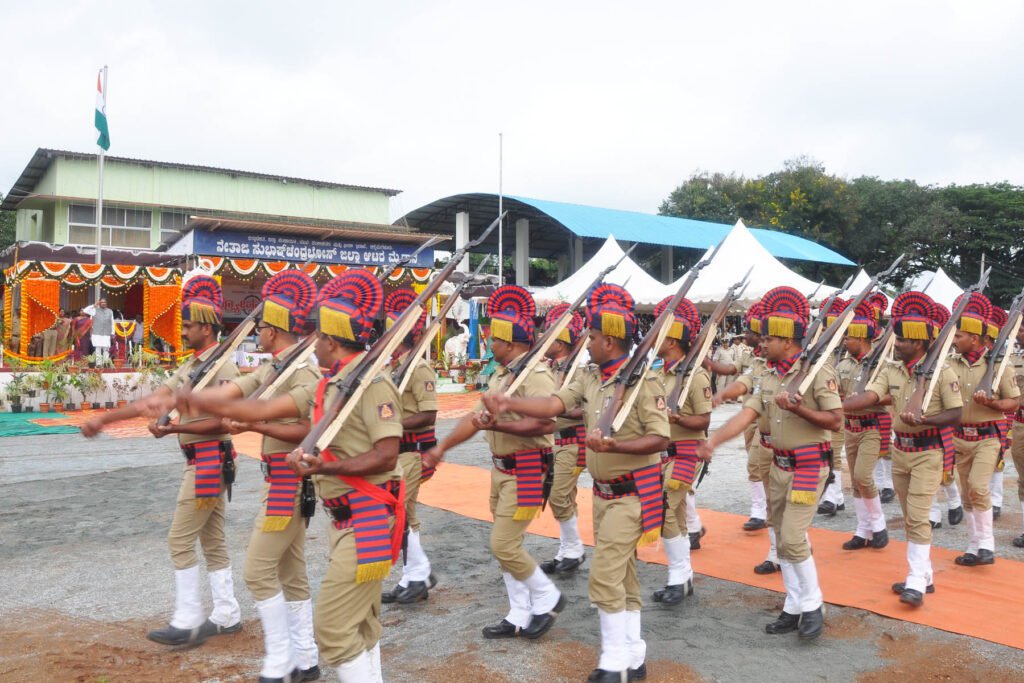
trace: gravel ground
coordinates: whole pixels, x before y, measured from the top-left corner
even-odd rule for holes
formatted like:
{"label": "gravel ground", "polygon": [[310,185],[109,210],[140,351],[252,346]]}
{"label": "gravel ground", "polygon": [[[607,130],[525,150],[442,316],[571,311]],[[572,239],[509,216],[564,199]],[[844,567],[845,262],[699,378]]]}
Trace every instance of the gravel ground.
{"label": "gravel ground", "polygon": [[[98,438],[90,441],[77,434],[4,438],[0,464],[0,625],[5,635],[0,648],[0,680],[118,680],[255,680],[263,648],[255,608],[240,576],[245,549],[259,501],[260,476],[257,462],[243,458],[227,519],[227,537],[246,630],[185,653],[170,653],[144,639],[145,630],[165,624],[173,605],[173,578],[165,541],[182,467],[172,440]],[[762,627],[782,607],[780,594],[721,580],[698,576],[695,596],[674,610],[647,603],[643,617],[651,680],[843,680],[941,677],[971,680],[1024,678],[1024,660],[1018,650],[874,615],[862,610],[829,606],[826,636],[807,646],[792,638],[765,635]],[[382,651],[388,681],[583,680],[596,663],[599,635],[597,614],[587,601],[586,572],[558,580],[570,603],[548,636],[540,642],[483,640],[478,629],[502,617],[508,607],[499,570],[488,549],[489,524],[422,506],[423,540],[440,581],[427,602],[410,607],[384,606]],[[744,515],[749,511],[744,455],[737,441],[718,452],[711,475],[698,492],[698,505]],[[1008,541],[1020,532],[1021,520],[1012,465],[1007,467],[1005,515],[996,523],[998,555],[1016,553]],[[326,564],[324,519],[320,514],[309,527],[307,551],[311,584],[318,587]],[[485,444],[476,438],[448,454],[451,462],[484,466],[489,461]],[[816,517],[816,526],[853,531],[854,519],[848,490],[848,510],[832,518]],[[946,527],[936,532],[935,544],[959,549],[966,541],[964,527]],[[537,558],[547,558],[557,546],[551,539],[527,536],[527,549]],[[647,589],[662,585],[664,567],[641,564],[640,580]],[[898,504],[886,505],[894,538],[901,539]],[[713,426],[736,412],[735,405],[716,410]],[[438,424],[442,436],[454,426],[454,419]]]}

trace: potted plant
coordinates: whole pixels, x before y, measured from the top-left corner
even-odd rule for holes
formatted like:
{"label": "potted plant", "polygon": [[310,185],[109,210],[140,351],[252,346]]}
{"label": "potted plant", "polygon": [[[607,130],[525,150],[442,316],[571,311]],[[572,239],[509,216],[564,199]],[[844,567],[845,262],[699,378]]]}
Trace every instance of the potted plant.
{"label": "potted plant", "polygon": [[[91,403],[91,409],[98,410],[101,406],[97,400],[100,393],[106,389],[106,384],[99,369],[90,368],[81,372],[83,400]],[[83,403],[83,409],[87,406]]]}
{"label": "potted plant", "polygon": [[126,406],[128,402],[128,398],[132,393],[136,387],[126,378],[118,377],[112,380],[111,384],[113,391],[117,398],[117,407],[122,407]]}
{"label": "potted plant", "polygon": [[479,365],[467,365],[466,372],[466,391],[472,391],[476,389],[477,380],[480,370]]}
{"label": "potted plant", "polygon": [[29,390],[27,373],[15,367],[11,374],[11,380],[6,387],[6,392],[7,398],[11,405],[12,412],[17,413],[22,413],[23,398],[27,396]]}

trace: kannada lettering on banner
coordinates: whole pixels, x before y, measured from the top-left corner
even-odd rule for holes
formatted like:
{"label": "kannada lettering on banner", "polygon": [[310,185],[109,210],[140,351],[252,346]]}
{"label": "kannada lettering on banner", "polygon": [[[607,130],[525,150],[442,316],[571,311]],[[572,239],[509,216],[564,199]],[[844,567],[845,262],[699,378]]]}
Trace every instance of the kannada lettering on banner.
{"label": "kannada lettering on banner", "polygon": [[[338,240],[318,240],[258,234],[220,232],[215,233],[196,230],[194,234],[193,248],[196,254],[234,258],[258,259],[267,261],[310,262],[375,266],[385,266],[397,263],[412,254],[419,245],[390,243],[372,243]],[[434,259],[433,250],[429,248],[422,251],[412,265],[423,268],[433,267]]]}
{"label": "kannada lettering on banner", "polygon": [[245,283],[238,283],[228,280],[222,283],[223,304],[222,309],[225,317],[231,319],[246,317],[262,300],[260,287]]}

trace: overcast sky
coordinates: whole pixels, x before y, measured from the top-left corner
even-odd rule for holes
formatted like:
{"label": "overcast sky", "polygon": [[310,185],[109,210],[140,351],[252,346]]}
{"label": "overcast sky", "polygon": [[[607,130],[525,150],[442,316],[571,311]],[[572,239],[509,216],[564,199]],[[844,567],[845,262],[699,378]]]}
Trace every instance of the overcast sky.
{"label": "overcast sky", "polygon": [[947,2],[520,2],[455,2],[91,2],[5,3],[2,51],[6,68],[0,146],[0,191],[6,194],[38,146],[95,152],[93,117],[96,70],[109,64],[110,155],[224,167],[404,190],[392,203],[392,218],[451,193],[498,190],[498,132],[504,133],[504,192],[509,194],[654,213],[671,190],[698,169],[756,175],[778,169],[787,158],[811,154],[837,175],[916,179],[922,183],[1024,182],[1024,78],[1024,10],[1021,3]]}

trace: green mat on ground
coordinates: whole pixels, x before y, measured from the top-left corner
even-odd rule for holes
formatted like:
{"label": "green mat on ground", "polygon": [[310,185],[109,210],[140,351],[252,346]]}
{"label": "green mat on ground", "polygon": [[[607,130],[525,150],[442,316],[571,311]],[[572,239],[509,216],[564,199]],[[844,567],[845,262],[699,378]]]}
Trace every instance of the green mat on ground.
{"label": "green mat on ground", "polygon": [[33,412],[29,413],[0,413],[0,437],[51,434],[74,433],[79,431],[79,427],[68,425],[44,425],[36,424],[31,420],[42,420],[67,419],[67,415],[60,413],[46,413]]}

